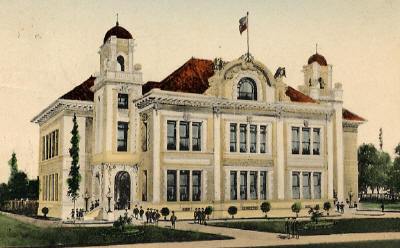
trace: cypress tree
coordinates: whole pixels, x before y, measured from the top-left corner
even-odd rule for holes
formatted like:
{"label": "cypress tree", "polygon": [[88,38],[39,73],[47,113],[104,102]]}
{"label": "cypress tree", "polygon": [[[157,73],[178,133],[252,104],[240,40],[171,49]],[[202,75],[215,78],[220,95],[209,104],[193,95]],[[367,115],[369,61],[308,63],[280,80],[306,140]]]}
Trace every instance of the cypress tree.
{"label": "cypress tree", "polygon": [[[81,178],[81,176],[79,170],[80,167],[78,163],[79,163],[79,142],[80,138],[79,134],[77,121],[76,118],[76,114],[74,114],[73,121],[73,127],[71,132],[72,136],[70,141],[71,143],[71,147],[69,150],[70,155],[72,159],[71,164],[69,175],[68,180],[67,178],[68,188],[68,195],[71,199],[73,202],[75,211],[75,207],[76,201],[79,196],[79,189]],[[74,218],[76,215],[75,213]]]}

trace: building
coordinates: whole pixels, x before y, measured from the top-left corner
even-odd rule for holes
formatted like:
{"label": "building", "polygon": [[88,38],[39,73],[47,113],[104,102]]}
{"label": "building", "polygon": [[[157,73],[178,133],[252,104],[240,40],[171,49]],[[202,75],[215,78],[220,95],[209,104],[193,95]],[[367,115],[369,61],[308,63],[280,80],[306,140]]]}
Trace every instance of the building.
{"label": "building", "polygon": [[66,219],[71,216],[72,202],[67,196],[67,182],[71,160],[69,153],[73,114],[77,116],[80,138],[80,169],[82,178],[77,208],[90,209],[85,218],[113,219],[127,208],[131,209],[134,205],[159,208],[166,206],[184,218],[191,218],[194,207],[214,206],[214,218],[227,216],[227,208],[233,204],[239,208],[238,216],[261,216],[260,203],[267,200],[271,202],[273,210],[278,216],[280,209],[287,211],[294,201],[302,201],[303,205],[319,203],[337,198],[341,201],[352,196],[357,196],[358,185],[357,156],[357,127],[366,121],[343,107],[341,83],[332,83],[332,68],[323,56],[317,53],[311,56],[303,68],[304,82],[297,90],[284,83],[285,69],[280,67],[274,75],[265,65],[248,54],[232,61],[196,59],[192,58],[160,82],[143,82],[141,67],[134,59],[134,40],[131,34],[118,23],[106,33],[100,49],[100,71],[97,76],[92,76],[48,106],[31,121],[40,125],[40,157],[39,166],[40,188],[39,213],[44,206],[49,208],[49,215]]}

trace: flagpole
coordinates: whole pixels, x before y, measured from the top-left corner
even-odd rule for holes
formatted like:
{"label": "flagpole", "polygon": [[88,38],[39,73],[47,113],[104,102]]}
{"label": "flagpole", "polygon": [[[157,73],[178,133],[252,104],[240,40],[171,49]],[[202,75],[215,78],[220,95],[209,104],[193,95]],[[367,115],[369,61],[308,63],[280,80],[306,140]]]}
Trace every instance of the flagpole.
{"label": "flagpole", "polygon": [[247,55],[248,59],[250,57],[249,50],[249,12],[247,12]]}

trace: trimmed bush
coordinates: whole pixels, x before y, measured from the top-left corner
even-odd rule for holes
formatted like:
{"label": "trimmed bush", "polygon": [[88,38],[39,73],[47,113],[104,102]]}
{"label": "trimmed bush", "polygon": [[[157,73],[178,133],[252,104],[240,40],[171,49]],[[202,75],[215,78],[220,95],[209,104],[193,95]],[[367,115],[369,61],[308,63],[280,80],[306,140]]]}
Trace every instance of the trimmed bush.
{"label": "trimmed bush", "polygon": [[161,215],[165,218],[163,219],[166,220],[166,217],[170,214],[170,210],[166,207],[163,207],[160,211]]}
{"label": "trimmed bush", "polygon": [[41,210],[45,218],[47,218],[47,214],[49,213],[49,209],[47,207],[43,207],[42,210]]}
{"label": "trimmed bush", "polygon": [[206,213],[208,220],[209,218],[209,217],[212,213],[213,212],[213,208],[211,206],[207,206],[205,209],[205,215]]}
{"label": "trimmed bush", "polygon": [[324,202],[323,207],[323,208],[327,213],[328,217],[329,215],[329,211],[331,208],[332,207],[331,202],[327,201],[328,202]]}
{"label": "trimmed bush", "polygon": [[264,213],[265,213],[265,217],[267,218],[267,213],[271,210],[271,206],[270,202],[266,201],[268,202],[263,202],[260,206],[261,211]]}
{"label": "trimmed bush", "polygon": [[230,215],[231,215],[233,220],[234,216],[235,215],[236,215],[238,210],[236,206],[230,206],[228,209],[229,216]]}
{"label": "trimmed bush", "polygon": [[301,202],[295,202],[291,207],[292,212],[296,213],[296,217],[298,217],[298,214],[302,208]]}

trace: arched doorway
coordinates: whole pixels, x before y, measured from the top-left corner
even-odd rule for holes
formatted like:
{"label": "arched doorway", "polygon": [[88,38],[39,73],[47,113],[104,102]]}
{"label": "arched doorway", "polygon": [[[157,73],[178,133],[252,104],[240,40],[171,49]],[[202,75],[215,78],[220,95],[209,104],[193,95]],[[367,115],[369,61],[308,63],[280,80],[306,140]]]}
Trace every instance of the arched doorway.
{"label": "arched doorway", "polygon": [[119,210],[122,209],[130,209],[130,193],[131,189],[130,177],[127,171],[120,171],[115,175],[114,191],[115,209]]}

